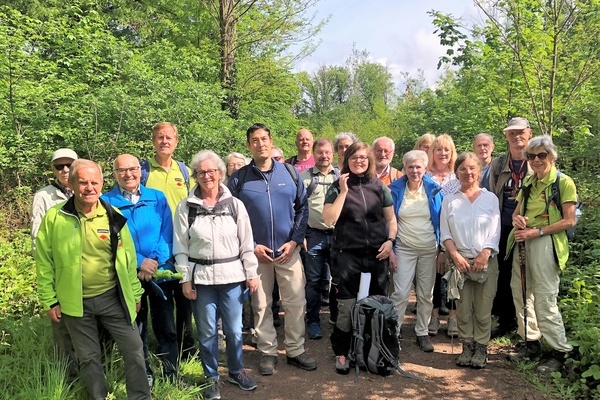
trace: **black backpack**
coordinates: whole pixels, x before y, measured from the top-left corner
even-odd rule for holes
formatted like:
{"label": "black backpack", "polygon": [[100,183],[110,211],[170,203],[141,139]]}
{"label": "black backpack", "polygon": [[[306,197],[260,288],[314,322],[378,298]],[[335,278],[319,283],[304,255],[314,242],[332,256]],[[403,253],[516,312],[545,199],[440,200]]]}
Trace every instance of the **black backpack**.
{"label": "black backpack", "polygon": [[393,302],[385,296],[379,295],[372,295],[357,301],[352,310],[352,317],[353,337],[349,357],[350,361],[354,363],[358,375],[358,369],[365,369],[369,372],[385,376],[389,375],[396,371],[401,371],[399,363],[399,354],[400,348],[397,335],[398,316]]}

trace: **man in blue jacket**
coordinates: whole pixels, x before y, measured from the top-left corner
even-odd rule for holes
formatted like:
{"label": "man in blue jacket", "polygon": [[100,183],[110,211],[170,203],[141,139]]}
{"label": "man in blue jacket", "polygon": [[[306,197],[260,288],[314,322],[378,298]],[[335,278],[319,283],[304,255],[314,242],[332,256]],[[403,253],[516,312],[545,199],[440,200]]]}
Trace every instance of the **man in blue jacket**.
{"label": "man in blue jacket", "polygon": [[153,375],[148,362],[147,324],[148,320],[148,297],[150,301],[150,308],[152,315],[153,330],[159,344],[159,356],[162,362],[166,379],[173,379],[176,375],[178,360],[178,347],[173,310],[173,302],[166,301],[161,287],[165,281],[153,281],[153,276],[158,270],[165,269],[176,272],[171,260],[172,254],[172,244],[173,232],[171,211],[165,196],[161,191],[148,188],[140,184],[140,164],[137,158],[129,154],[122,154],[115,159],[113,173],[117,183],[110,191],[101,197],[119,210],[127,219],[127,225],[131,233],[136,248],[138,277],[146,289],[142,301],[142,305],[136,320],[144,344],[147,378],[152,387]]}
{"label": "man in blue jacket", "polygon": [[274,161],[271,156],[273,142],[269,128],[262,124],[254,124],[247,131],[247,146],[254,158],[250,164],[233,173],[228,183],[230,191],[244,203],[249,213],[255,242],[255,254],[259,261],[258,271],[261,281],[260,289],[253,293],[252,297],[258,348],[262,355],[259,371],[263,375],[272,375],[277,361],[277,335],[273,323],[273,316],[271,308],[273,286],[276,275],[279,285],[282,302],[286,312],[285,319],[285,345],[288,363],[305,370],[313,370],[317,368],[316,361],[307,355],[304,349],[305,324],[304,319],[306,302],[305,297],[305,278],[299,252],[304,239],[308,217],[306,190],[296,169]]}

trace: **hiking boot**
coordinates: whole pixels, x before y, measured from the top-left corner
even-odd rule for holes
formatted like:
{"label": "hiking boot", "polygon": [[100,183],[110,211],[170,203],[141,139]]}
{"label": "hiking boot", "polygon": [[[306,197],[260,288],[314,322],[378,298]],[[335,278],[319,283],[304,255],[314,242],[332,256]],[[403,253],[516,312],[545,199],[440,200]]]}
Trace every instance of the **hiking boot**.
{"label": "hiking boot", "polygon": [[299,355],[295,357],[287,357],[287,363],[295,366],[301,369],[308,371],[316,369],[317,365],[316,361],[306,354],[306,352],[304,352]]}
{"label": "hiking boot", "polygon": [[346,375],[349,374],[350,370],[350,366],[348,360],[345,356],[341,355],[342,356],[336,356],[335,367],[338,374]]}
{"label": "hiking boot", "polygon": [[439,317],[434,317],[432,316],[430,321],[428,325],[428,334],[431,336],[436,336],[439,330],[440,325],[440,321]]}
{"label": "hiking boot", "polygon": [[276,363],[277,363],[277,356],[275,355],[265,355],[267,354],[263,355],[262,356],[259,367],[259,371],[261,375],[272,375],[274,371]]}
{"label": "hiking boot", "polygon": [[241,370],[237,375],[232,375],[231,372],[228,376],[228,381],[239,386],[242,390],[246,391],[250,391],[256,389],[257,385],[255,381],[246,374],[245,370]]}
{"label": "hiking boot", "polygon": [[455,363],[459,366],[466,367],[471,365],[471,361],[475,352],[475,344],[472,342],[463,342],[463,350],[459,357],[457,358]]}
{"label": "hiking boot", "polygon": [[203,398],[206,400],[217,400],[221,399],[221,396],[219,382],[216,380],[212,380],[210,384],[205,390],[203,394]]}
{"label": "hiking boot", "polygon": [[470,362],[471,367],[476,369],[480,369],[484,368],[487,364],[488,359],[487,346],[476,342],[474,344],[475,350],[474,354],[471,359],[471,364]]}
{"label": "hiking boot", "polygon": [[566,353],[553,350],[550,356],[536,368],[539,375],[546,378],[550,378],[554,372],[560,372],[563,367]]}
{"label": "hiking boot", "polygon": [[508,360],[513,362],[532,361],[536,360],[540,357],[542,350],[540,340],[536,341],[529,341],[525,343],[520,343],[517,347],[517,351],[509,353],[507,357]]}
{"label": "hiking boot", "polygon": [[321,339],[323,336],[321,330],[321,328],[318,322],[313,322],[309,324],[307,328],[308,335],[310,339],[315,340]]}
{"label": "hiking boot", "polygon": [[417,336],[416,340],[419,347],[422,351],[427,352],[433,352],[434,348],[430,340],[429,336],[425,335],[423,336]]}
{"label": "hiking boot", "polygon": [[457,319],[452,317],[448,317],[447,324],[447,335],[451,338],[458,337],[458,328]]}

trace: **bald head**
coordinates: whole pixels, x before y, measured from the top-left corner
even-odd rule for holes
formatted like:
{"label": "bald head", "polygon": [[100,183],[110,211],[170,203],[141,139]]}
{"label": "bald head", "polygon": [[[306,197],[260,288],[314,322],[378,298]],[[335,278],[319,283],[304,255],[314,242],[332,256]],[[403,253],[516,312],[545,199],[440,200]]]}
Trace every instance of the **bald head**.
{"label": "bald head", "polygon": [[302,128],[298,131],[296,135],[296,141],[295,143],[298,150],[298,154],[303,155],[310,155],[312,152],[313,143],[314,141],[312,133],[307,129]]}

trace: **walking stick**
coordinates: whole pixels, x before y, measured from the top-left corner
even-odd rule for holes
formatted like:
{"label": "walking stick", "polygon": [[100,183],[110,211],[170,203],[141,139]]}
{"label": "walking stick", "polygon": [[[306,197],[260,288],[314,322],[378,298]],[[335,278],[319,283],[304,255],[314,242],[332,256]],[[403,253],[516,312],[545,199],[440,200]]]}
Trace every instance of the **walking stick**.
{"label": "walking stick", "polygon": [[525,242],[519,242],[518,245],[519,256],[520,272],[522,294],[523,306],[523,317],[525,345],[525,358],[528,359],[528,352],[527,329],[527,317],[528,309],[527,300],[527,296],[526,289],[527,291],[526,272],[526,255]]}

